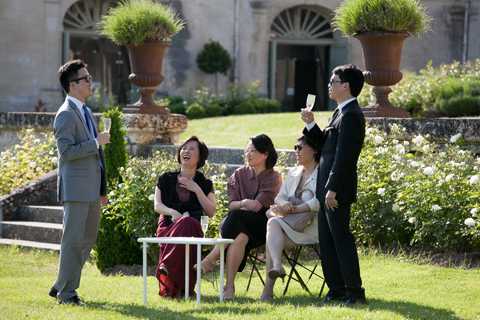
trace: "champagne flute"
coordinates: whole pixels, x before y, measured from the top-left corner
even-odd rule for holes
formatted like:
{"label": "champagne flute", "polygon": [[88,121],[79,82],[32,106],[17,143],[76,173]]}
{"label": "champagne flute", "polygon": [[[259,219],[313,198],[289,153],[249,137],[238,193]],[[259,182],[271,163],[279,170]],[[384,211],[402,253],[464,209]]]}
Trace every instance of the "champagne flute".
{"label": "champagne flute", "polygon": [[307,110],[312,111],[315,103],[316,96],[311,94],[309,94],[307,95],[306,106]]}
{"label": "champagne flute", "polygon": [[103,117],[102,120],[103,120],[104,132],[105,132],[109,133],[111,128],[111,118],[105,117]]}
{"label": "champagne flute", "polygon": [[206,237],[206,233],[208,229],[209,217],[207,216],[201,216],[201,221],[200,219],[201,227],[204,235],[204,239]]}

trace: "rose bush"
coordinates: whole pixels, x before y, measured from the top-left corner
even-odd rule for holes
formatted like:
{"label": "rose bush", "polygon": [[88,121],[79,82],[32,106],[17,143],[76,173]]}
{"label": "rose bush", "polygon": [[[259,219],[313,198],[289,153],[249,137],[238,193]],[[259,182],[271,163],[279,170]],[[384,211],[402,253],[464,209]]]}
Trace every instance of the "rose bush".
{"label": "rose bush", "polygon": [[375,244],[390,245],[396,244],[438,250],[480,250],[480,225],[477,214],[480,209],[480,160],[475,158],[472,153],[461,149],[462,137],[457,135],[453,136],[447,145],[432,144],[428,136],[408,137],[404,129],[395,125],[387,134],[375,128],[368,128],[364,147],[359,162],[359,190],[358,201],[354,206],[352,217],[352,227],[358,239],[365,245]]}
{"label": "rose bush", "polygon": [[36,132],[32,129],[25,129],[19,133],[20,143],[13,146],[0,153],[0,195],[4,195],[9,193],[15,189],[21,187],[38,178],[57,167],[57,156],[54,137],[51,133],[40,133]]}

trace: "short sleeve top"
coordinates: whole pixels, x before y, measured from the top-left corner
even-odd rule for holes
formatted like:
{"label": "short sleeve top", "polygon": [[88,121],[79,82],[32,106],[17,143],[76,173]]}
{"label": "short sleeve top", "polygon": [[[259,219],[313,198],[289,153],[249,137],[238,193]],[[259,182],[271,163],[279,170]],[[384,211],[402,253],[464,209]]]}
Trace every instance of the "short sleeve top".
{"label": "short sleeve top", "polygon": [[256,200],[260,202],[264,208],[268,208],[272,205],[281,185],[281,175],[276,171],[272,169],[267,169],[263,171],[257,176],[255,173],[254,169],[248,166],[244,166],[236,170],[230,177],[227,185],[229,201],[239,201],[246,199]]}
{"label": "short sleeve top", "polygon": [[[180,172],[176,171],[177,172],[167,172],[163,174],[158,178],[157,187],[160,188],[162,201],[164,205],[181,213],[188,211],[190,216],[199,220],[202,215],[204,215],[203,209],[194,192],[186,191],[189,195],[186,200],[179,196],[178,191],[178,176]],[[206,178],[201,172],[197,171],[193,179],[197,183],[204,193],[206,195],[214,191],[212,181]],[[168,215],[164,218],[171,220],[171,219]]]}

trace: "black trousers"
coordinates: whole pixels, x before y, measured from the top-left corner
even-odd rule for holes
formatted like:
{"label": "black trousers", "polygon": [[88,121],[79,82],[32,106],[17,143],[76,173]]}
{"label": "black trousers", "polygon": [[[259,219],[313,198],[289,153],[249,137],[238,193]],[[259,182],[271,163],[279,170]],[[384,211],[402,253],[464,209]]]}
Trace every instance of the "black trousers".
{"label": "black trousers", "polygon": [[321,262],[326,282],[332,293],[336,295],[359,296],[364,295],[360,273],[359,261],[354,237],[351,232],[349,225],[351,204],[340,204],[337,208],[332,210],[326,209],[324,202],[320,207],[318,223],[319,239],[322,259]]}

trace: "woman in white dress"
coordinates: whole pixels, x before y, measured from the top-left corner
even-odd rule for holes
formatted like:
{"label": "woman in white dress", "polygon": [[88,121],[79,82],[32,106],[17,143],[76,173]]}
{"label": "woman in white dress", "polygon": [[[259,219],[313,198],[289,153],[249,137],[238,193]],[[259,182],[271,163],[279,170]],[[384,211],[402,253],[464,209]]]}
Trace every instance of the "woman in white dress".
{"label": "woman in white dress", "polygon": [[318,163],[320,156],[320,147],[318,143],[319,139],[314,141],[302,135],[297,141],[295,148],[298,166],[289,170],[287,177],[284,181],[279,193],[275,198],[275,202],[266,213],[269,218],[267,225],[266,248],[267,261],[266,266],[266,281],[261,300],[270,302],[273,298],[273,290],[276,279],[283,278],[286,274],[281,261],[283,249],[296,244],[309,244],[318,242],[317,214],[320,206],[319,202],[315,195],[317,181]]}

